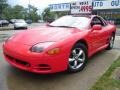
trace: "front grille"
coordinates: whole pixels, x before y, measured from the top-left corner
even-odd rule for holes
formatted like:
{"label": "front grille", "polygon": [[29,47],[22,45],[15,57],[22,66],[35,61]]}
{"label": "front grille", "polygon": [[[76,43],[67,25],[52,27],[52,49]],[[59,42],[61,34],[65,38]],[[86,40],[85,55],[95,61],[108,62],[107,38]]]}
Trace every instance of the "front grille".
{"label": "front grille", "polygon": [[9,60],[10,61],[15,63],[26,67],[30,67],[30,64],[28,62],[17,59],[6,54],[5,55]]}

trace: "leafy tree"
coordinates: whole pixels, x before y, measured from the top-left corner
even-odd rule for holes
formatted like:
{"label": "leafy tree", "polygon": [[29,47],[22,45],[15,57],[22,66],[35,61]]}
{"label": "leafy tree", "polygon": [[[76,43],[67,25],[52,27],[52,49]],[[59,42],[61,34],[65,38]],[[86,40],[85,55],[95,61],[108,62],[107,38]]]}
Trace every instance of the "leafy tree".
{"label": "leafy tree", "polygon": [[28,8],[24,8],[24,7],[19,5],[13,6],[13,7],[7,4],[7,0],[0,0],[0,17],[10,20],[11,19],[26,19],[24,20],[30,19],[34,22],[38,21],[39,18],[40,20],[40,16],[39,16],[37,11],[39,10],[35,7],[31,5],[28,6]]}
{"label": "leafy tree", "polygon": [[13,17],[17,19],[21,19],[24,18],[23,15],[24,7],[20,6],[21,5],[17,5],[13,7]]}
{"label": "leafy tree", "polygon": [[31,5],[29,5],[28,8],[29,12],[28,15],[29,19],[32,19],[35,23],[39,18],[39,16],[37,12],[39,10],[37,8]]}
{"label": "leafy tree", "polygon": [[11,7],[9,4],[3,11],[3,17],[9,20],[12,19],[23,19],[24,17],[25,8],[19,5],[15,5],[17,6]]}
{"label": "leafy tree", "polygon": [[54,12],[57,14],[58,18],[63,16],[71,14],[70,13],[70,11],[64,11],[60,12]]}
{"label": "leafy tree", "polygon": [[13,18],[13,11],[11,6],[9,4],[3,11],[3,18],[5,18],[9,20],[9,19]]}
{"label": "leafy tree", "polygon": [[43,18],[44,21],[51,22],[54,20],[55,20],[55,13],[54,12],[50,12],[50,8],[46,8],[43,12],[42,14]]}
{"label": "leafy tree", "polygon": [[0,18],[2,18],[3,12],[4,9],[8,6],[7,1],[8,0],[0,0]]}

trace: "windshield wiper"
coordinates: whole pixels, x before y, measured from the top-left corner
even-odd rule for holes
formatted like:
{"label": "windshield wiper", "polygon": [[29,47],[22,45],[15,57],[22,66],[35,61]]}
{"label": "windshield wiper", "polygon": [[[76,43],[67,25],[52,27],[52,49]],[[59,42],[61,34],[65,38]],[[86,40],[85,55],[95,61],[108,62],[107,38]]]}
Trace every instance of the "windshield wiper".
{"label": "windshield wiper", "polygon": [[52,26],[54,27],[58,27],[69,28],[74,28],[76,27],[68,26]]}
{"label": "windshield wiper", "polygon": [[68,26],[54,26],[49,24],[48,26],[53,27],[61,27],[70,28],[74,28],[76,27]]}

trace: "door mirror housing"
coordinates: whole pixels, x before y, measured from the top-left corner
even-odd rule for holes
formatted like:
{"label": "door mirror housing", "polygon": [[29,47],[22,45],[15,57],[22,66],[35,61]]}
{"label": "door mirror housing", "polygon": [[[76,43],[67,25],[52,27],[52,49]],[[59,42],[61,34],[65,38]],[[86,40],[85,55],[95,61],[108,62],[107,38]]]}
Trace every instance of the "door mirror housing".
{"label": "door mirror housing", "polygon": [[102,26],[100,25],[93,25],[92,29],[95,30],[101,30],[102,28]]}

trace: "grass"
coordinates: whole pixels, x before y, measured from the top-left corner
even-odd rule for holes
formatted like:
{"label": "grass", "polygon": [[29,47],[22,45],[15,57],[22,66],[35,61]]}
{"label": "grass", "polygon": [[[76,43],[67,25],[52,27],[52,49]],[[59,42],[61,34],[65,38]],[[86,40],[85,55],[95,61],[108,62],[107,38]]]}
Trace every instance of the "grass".
{"label": "grass", "polygon": [[104,75],[103,73],[103,75],[95,84],[90,90],[120,90],[120,80],[116,80],[112,78],[111,77],[112,74],[117,67],[120,67],[120,56],[110,67],[106,72]]}

